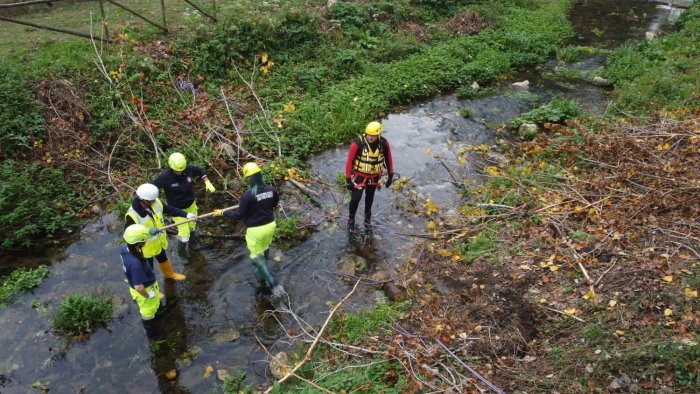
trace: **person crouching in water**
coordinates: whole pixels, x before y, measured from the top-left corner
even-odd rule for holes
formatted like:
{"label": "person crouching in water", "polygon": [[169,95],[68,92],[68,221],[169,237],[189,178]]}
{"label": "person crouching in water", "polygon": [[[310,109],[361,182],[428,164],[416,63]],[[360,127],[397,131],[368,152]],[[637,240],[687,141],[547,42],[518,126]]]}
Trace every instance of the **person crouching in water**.
{"label": "person crouching in water", "polygon": [[152,265],[144,256],[142,250],[147,240],[152,237],[148,228],[140,224],[132,224],[126,228],[123,237],[126,242],[120,249],[121,258],[124,272],[129,286],[129,290],[132,298],[139,308],[143,325],[148,337],[152,339],[158,339],[158,334],[154,320],[162,302],[159,295],[159,288]]}
{"label": "person crouching in water", "polygon": [[277,207],[279,200],[278,191],[272,186],[266,185],[263,181],[260,167],[256,163],[250,162],[243,166],[243,176],[248,181],[250,188],[241,196],[238,209],[230,211],[215,210],[214,217],[223,215],[234,220],[243,219],[246,226],[246,242],[252,264],[256,267],[258,276],[266,281],[275,296],[284,294],[283,288],[269,271],[267,264],[269,257],[269,246],[273,238],[276,226],[273,210]]}

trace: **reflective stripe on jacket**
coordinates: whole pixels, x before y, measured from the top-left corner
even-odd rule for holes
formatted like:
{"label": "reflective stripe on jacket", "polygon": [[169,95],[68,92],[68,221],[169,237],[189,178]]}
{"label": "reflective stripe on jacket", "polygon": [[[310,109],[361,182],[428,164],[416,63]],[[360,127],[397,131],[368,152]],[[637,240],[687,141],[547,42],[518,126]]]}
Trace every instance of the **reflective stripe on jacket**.
{"label": "reflective stripe on jacket", "polygon": [[[141,224],[148,228],[160,228],[164,227],[163,216],[163,205],[160,199],[156,199],[149,211],[152,214],[148,214],[144,217],[140,216],[131,206],[125,215],[134,221],[134,223]],[[168,245],[167,236],[165,232],[160,232],[160,233],[148,239],[142,250],[144,257],[149,258],[158,255],[162,250],[167,249]]]}

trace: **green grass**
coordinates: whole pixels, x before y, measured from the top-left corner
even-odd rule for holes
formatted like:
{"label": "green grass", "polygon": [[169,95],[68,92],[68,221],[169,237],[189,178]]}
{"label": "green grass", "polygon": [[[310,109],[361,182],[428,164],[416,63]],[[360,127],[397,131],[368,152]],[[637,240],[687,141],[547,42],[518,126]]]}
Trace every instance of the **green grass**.
{"label": "green grass", "polygon": [[497,239],[497,233],[492,229],[486,229],[478,234],[469,238],[468,242],[456,246],[456,251],[461,255],[465,262],[471,262],[484,256],[488,255],[495,250],[495,243]]}
{"label": "green grass", "polygon": [[43,265],[33,269],[21,268],[14,271],[7,277],[2,280],[2,284],[0,286],[0,306],[5,306],[9,304],[15,295],[32,289],[38,286],[48,275],[48,268]]}
{"label": "green grass", "polygon": [[[90,52],[88,39],[8,22],[0,21],[0,57],[36,55],[39,49],[48,49],[57,44],[79,43],[78,47]],[[90,34],[90,17],[92,13],[95,34],[99,34],[99,25],[100,13],[98,1],[86,2],[55,2],[53,7],[37,7],[36,11],[28,14],[15,16],[12,18],[38,24],[80,32]],[[150,24],[121,8],[105,2],[105,11],[108,29],[111,36],[127,32],[137,39],[151,37],[160,32],[158,28]],[[193,19],[198,23],[206,23],[206,19],[184,1],[168,1],[166,5],[166,23],[170,26],[180,25]],[[160,0],[120,0],[119,2],[140,13],[158,24],[162,23]],[[211,10],[211,2],[197,2],[204,10]],[[227,8],[226,2],[221,2],[220,8]],[[237,4],[246,3],[237,1]]]}
{"label": "green grass", "polygon": [[60,335],[76,336],[83,335],[91,332],[96,327],[105,323],[111,319],[113,307],[110,297],[103,295],[98,295],[69,295],[59,306],[53,318],[53,327]]}
{"label": "green grass", "polygon": [[[357,390],[386,393],[402,393],[406,386],[406,380],[402,373],[402,367],[381,357],[367,357],[357,358],[348,356],[321,343],[315,350],[311,360],[299,369],[298,374],[333,392],[350,392]],[[329,340],[362,347],[373,347],[378,344],[368,339],[368,333],[381,336],[383,330],[388,331],[388,325],[406,310],[407,304],[379,304],[370,311],[353,314],[336,315],[326,329]],[[296,380],[292,380],[280,386],[276,386],[272,393],[318,393],[317,389]],[[298,360],[305,348],[293,357]],[[354,365],[354,368],[339,368],[343,365]]]}
{"label": "green grass", "polygon": [[4,239],[0,245],[0,249],[23,248],[35,245],[52,238],[63,230],[75,225],[73,220],[78,210],[84,206],[85,200],[78,196],[68,185],[63,170],[45,167],[40,164],[25,164],[7,159],[0,166],[0,225],[5,231]]}
{"label": "green grass", "polygon": [[661,108],[676,109],[686,106],[691,109],[700,107],[700,67],[697,67],[697,60],[700,53],[700,5],[696,5],[682,14],[679,23],[679,31],[651,41],[645,41],[635,46],[627,45],[612,52],[603,76],[614,83],[615,89],[613,96],[616,107],[625,112],[645,116]]}

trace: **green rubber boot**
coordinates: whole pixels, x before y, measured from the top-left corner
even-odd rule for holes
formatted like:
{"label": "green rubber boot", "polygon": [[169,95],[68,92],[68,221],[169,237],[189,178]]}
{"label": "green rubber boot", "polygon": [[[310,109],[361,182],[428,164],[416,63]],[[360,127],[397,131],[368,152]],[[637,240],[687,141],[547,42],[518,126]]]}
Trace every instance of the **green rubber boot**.
{"label": "green rubber boot", "polygon": [[277,281],[274,277],[269,271],[266,263],[264,255],[259,255],[251,259],[252,264],[256,267],[258,275],[266,280],[271,289],[277,286]]}

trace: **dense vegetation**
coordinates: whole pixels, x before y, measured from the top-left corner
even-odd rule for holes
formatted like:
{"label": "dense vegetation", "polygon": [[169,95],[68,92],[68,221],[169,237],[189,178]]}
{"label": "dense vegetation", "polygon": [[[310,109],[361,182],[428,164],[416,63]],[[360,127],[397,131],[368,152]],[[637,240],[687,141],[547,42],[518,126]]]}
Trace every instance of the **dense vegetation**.
{"label": "dense vegetation", "polygon": [[48,268],[42,265],[34,269],[19,268],[14,271],[8,276],[2,279],[2,283],[0,286],[0,306],[6,306],[11,302],[14,296],[22,292],[30,290],[40,284],[45,279],[48,274]]}
{"label": "dense vegetation", "polygon": [[682,14],[678,22],[678,31],[654,40],[648,40],[636,45],[626,45],[613,52],[609,58],[609,63],[604,72],[604,76],[612,81],[616,87],[614,97],[617,108],[630,114],[648,115],[660,108],[675,110],[684,107],[697,108],[700,104],[698,86],[700,78],[700,69],[697,65],[700,47],[700,10],[697,6]]}

